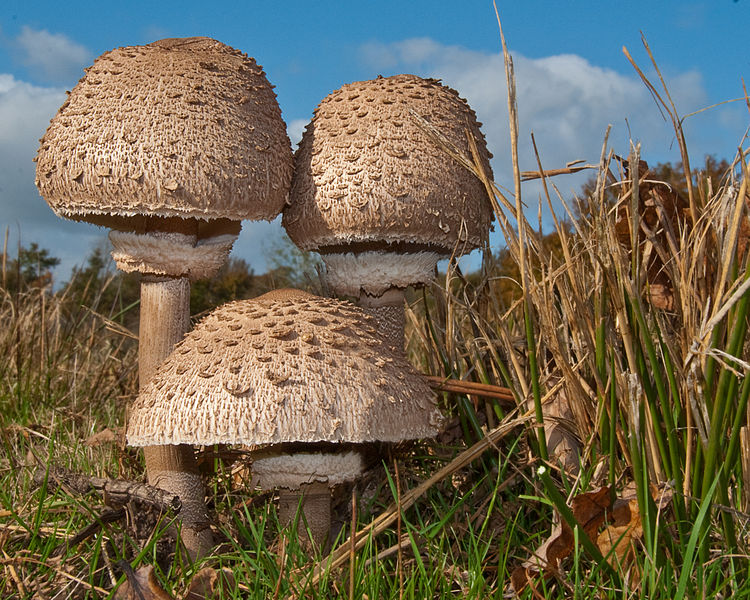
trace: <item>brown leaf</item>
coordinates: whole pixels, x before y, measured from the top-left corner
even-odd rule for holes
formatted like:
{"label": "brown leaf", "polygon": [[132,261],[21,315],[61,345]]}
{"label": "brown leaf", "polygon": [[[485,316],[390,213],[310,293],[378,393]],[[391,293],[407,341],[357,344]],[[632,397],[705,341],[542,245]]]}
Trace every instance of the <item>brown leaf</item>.
{"label": "brown leaf", "polygon": [[[608,525],[598,536],[596,542],[602,554],[608,561],[613,568],[617,569],[618,565],[623,568],[627,568],[634,556],[635,545],[643,536],[642,520],[638,504],[635,485],[632,481],[623,490],[619,498],[615,501],[611,512],[608,516]],[[657,510],[665,510],[672,499],[672,491],[668,488],[661,489],[652,485],[651,494],[655,501]]]}
{"label": "brown leaf", "polygon": [[84,445],[88,447],[97,447],[109,443],[118,443],[121,434],[119,431],[108,428],[106,428],[90,436],[84,441]]}
{"label": "brown leaf", "polygon": [[[556,464],[568,474],[574,477],[580,472],[580,456],[584,450],[580,439],[576,436],[574,424],[576,420],[571,406],[566,388],[558,386],[563,378],[558,375],[554,374],[547,377],[547,387],[554,392],[542,406],[544,428],[549,458],[551,462]],[[533,409],[533,402],[528,400],[529,409]]]}
{"label": "brown leaf", "polygon": [[134,573],[132,570],[127,574],[127,580],[118,588],[113,597],[113,600],[175,600],[172,596],[165,591],[158,582],[154,574],[153,566],[149,565],[139,567]]}
{"label": "brown leaf", "polygon": [[[560,561],[570,555],[574,548],[574,533],[565,521],[561,521],[554,529],[549,538],[535,551],[534,556],[515,569],[511,575],[511,584],[517,594],[528,585],[529,580],[541,573],[547,576],[558,570]],[[592,540],[596,540],[598,528],[604,523],[606,512],[611,507],[610,488],[606,486],[596,490],[576,496],[571,503],[571,509],[576,519],[581,525],[586,533]]]}
{"label": "brown leaf", "polygon": [[[620,567],[626,568],[634,557],[635,545],[643,535],[642,522],[637,499],[635,483],[630,482],[613,504],[611,500],[610,488],[605,486],[597,490],[576,496],[571,502],[571,509],[576,519],[610,564],[616,570]],[[511,575],[511,585],[517,595],[541,573],[545,578],[559,570],[559,563],[573,551],[574,545],[573,532],[564,521],[555,526],[549,538],[535,551],[534,556],[515,569]],[[658,510],[665,510],[672,498],[672,492],[667,488],[654,487],[650,490]],[[606,527],[600,534],[599,529],[606,523]]]}
{"label": "brown leaf", "polygon": [[642,524],[636,497],[629,499],[618,499],[614,504],[610,519],[610,524],[597,536],[596,543],[603,555],[616,570],[619,565],[624,567],[633,556],[633,543],[640,539],[643,533]]}
{"label": "brown leaf", "polygon": [[605,521],[606,513],[612,506],[612,504],[609,486],[604,486],[597,490],[578,495],[572,499],[571,506],[574,516],[581,525],[586,533],[591,539],[595,539],[598,529]]}
{"label": "brown leaf", "polygon": [[217,588],[221,581],[221,590],[227,592],[235,588],[235,580],[232,571],[225,567],[221,571],[217,571],[213,568],[207,567],[200,570],[193,578],[183,600],[221,600],[222,596]]}

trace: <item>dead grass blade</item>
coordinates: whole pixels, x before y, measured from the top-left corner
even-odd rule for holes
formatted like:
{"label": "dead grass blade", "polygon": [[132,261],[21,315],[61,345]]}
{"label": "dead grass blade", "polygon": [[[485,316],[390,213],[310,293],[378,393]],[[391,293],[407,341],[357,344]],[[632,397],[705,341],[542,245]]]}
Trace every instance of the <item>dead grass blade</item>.
{"label": "dead grass blade", "polygon": [[586,170],[592,169],[597,170],[599,165],[585,164],[587,165],[567,166],[563,168],[543,170],[541,171],[521,171],[521,182],[529,181],[537,179],[544,179],[560,175],[573,174]]}

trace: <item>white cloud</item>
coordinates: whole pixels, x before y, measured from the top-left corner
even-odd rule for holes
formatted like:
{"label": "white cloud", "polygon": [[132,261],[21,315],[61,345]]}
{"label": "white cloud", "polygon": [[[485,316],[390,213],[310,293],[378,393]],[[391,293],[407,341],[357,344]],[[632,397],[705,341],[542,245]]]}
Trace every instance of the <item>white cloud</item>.
{"label": "white cloud", "polygon": [[102,230],[58,218],[39,195],[34,184],[35,166],[33,162],[38,146],[38,140],[44,132],[49,120],[64,101],[66,93],[61,88],[38,86],[18,80],[9,74],[0,74],[0,235],[4,235],[7,226],[10,233],[10,248],[17,246],[19,234],[24,245],[34,241],[51,250],[52,254],[62,259],[59,271],[61,277],[66,278],[72,266],[80,262],[89,252],[94,242],[103,235]]}
{"label": "white cloud", "polygon": [[37,30],[27,26],[23,26],[19,34],[12,43],[21,63],[27,67],[37,76],[56,83],[74,81],[81,76],[83,67],[91,63],[93,58],[91,52],[83,46],[73,41],[63,34],[53,33],[43,29]]}
{"label": "white cloud", "polygon": [[65,99],[65,94],[63,89],[37,86],[17,80],[10,74],[0,74],[0,199],[3,219],[24,221],[28,219],[34,220],[43,216],[50,211],[38,195],[34,183],[34,164],[32,160],[38,147],[38,139],[43,133],[50,119]]}
{"label": "white cloud", "polygon": [[288,135],[291,141],[292,146],[295,150],[301,140],[304,130],[308,123],[308,121],[304,119],[294,119],[288,123],[287,128]]}

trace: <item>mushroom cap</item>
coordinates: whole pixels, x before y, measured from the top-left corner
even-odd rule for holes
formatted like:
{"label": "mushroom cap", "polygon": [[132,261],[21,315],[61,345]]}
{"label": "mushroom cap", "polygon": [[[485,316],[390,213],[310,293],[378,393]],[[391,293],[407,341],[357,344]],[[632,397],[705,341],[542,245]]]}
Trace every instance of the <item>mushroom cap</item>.
{"label": "mushroom cap", "polygon": [[434,395],[425,379],[377,333],[373,317],[349,302],[317,297],[297,290],[281,290],[254,299],[232,302],[215,310],[195,327],[174,349],[138,397],[131,410],[127,433],[129,445],[242,443],[247,444],[273,444],[287,442],[345,442],[396,441],[435,436],[443,422]]}
{"label": "mushroom cap", "polygon": [[208,219],[273,219],[278,215],[288,195],[293,167],[291,147],[275,95],[261,67],[250,57],[211,38],[164,39],[148,45],[117,48],[98,57],[58,111],[42,138],[37,157],[36,184],[41,194],[59,216],[123,228],[123,218],[138,215]]}
{"label": "mushroom cap", "polygon": [[490,179],[492,174],[486,145],[474,112],[455,90],[440,84],[438,80],[403,74],[348,84],[327,96],[318,106],[295,155],[295,170],[289,204],[284,210],[283,223],[292,241],[305,250],[346,252],[340,247],[354,245],[363,250],[381,250],[390,245],[401,251],[416,245],[420,250],[450,254],[457,245],[460,253],[479,247],[488,235],[492,211],[483,183],[449,155],[418,125],[411,112],[426,120],[465,154],[471,157],[466,131],[476,140],[482,166]]}

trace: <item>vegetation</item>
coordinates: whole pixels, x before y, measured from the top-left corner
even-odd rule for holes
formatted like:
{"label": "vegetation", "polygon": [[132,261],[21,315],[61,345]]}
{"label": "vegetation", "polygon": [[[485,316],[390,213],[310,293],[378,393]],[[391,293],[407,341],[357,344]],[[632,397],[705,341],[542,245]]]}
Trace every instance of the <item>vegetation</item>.
{"label": "vegetation", "polygon": [[[133,282],[109,269],[97,250],[64,288],[54,293],[44,283],[44,269],[31,270],[25,284],[10,287],[5,269],[0,299],[0,455],[0,591],[4,598],[103,597],[124,592],[152,564],[154,579],[141,585],[183,599],[203,581],[227,598],[415,598],[588,597],[623,598],[748,597],[750,590],[747,525],[750,499],[750,445],[748,441],[748,274],[750,221],[746,155],[692,171],[674,107],[666,100],[661,107],[673,118],[682,150],[681,166],[662,165],[648,172],[636,145],[622,162],[605,147],[596,177],[577,199],[554,198],[551,184],[541,200],[556,209],[556,229],[544,237],[535,232],[521,211],[488,182],[507,250],[486,256],[481,272],[467,276],[452,264],[439,284],[414,294],[409,305],[407,343],[410,357],[426,374],[463,381],[464,392],[443,392],[443,406],[453,420],[437,440],[393,448],[356,486],[337,489],[334,501],[342,530],[329,551],[316,556],[298,545],[294,531],[280,531],[270,496],[252,489],[242,449],[200,449],[220,552],[196,566],[172,542],[171,515],[131,501],[124,507],[95,491],[81,495],[47,472],[52,464],[90,475],[140,481],[144,470],[137,452],[124,446],[121,433],[126,404],[136,392],[135,334],[129,329],[136,308]],[[194,313],[243,294],[253,295],[288,282],[280,264],[267,276],[254,276],[242,261],[234,261],[213,284],[198,287]],[[5,263],[24,275],[24,253]],[[653,288],[664,285],[671,296],[669,305]]]}

